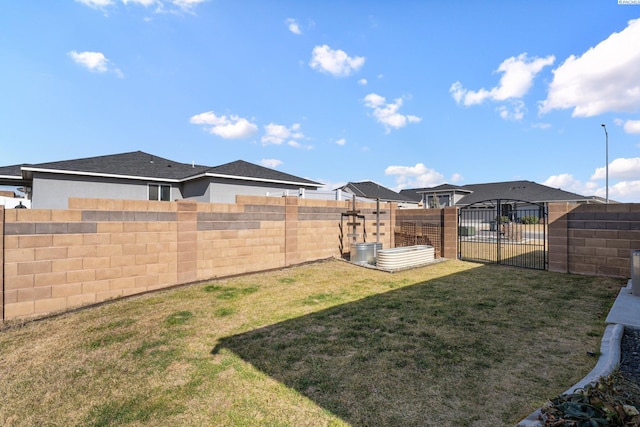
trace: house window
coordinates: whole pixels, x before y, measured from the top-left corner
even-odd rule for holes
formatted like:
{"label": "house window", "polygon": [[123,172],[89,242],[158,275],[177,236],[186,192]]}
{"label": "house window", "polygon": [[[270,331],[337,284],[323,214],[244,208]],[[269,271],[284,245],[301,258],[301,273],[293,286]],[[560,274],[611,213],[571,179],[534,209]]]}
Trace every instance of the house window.
{"label": "house window", "polygon": [[171,186],[167,185],[149,184],[148,189],[149,187],[149,200],[170,201],[171,197]]}
{"label": "house window", "polygon": [[427,196],[427,207],[430,208],[441,208],[451,206],[450,201],[450,195],[431,195]]}

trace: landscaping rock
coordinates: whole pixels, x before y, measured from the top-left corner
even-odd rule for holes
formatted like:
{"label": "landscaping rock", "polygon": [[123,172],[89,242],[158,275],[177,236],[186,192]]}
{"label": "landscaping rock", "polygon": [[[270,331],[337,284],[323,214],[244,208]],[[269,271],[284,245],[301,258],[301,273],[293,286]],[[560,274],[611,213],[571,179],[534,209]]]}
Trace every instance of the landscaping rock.
{"label": "landscaping rock", "polygon": [[621,350],[620,371],[627,379],[640,386],[640,329],[625,327],[621,343]]}

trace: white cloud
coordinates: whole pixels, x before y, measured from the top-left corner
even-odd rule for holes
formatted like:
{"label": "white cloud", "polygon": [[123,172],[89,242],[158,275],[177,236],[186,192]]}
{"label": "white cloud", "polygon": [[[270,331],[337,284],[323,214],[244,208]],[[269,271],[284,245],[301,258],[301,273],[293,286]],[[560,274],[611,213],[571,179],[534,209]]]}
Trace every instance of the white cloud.
{"label": "white cloud", "polygon": [[362,86],[366,86],[368,83],[367,79],[366,79],[363,78],[358,80],[358,84]]}
{"label": "white cloud", "polygon": [[218,117],[214,112],[210,111],[195,115],[190,118],[190,123],[198,125],[204,125],[205,129],[210,133],[221,137],[225,139],[240,139],[249,137],[256,133],[258,129],[257,125],[244,118],[234,115],[228,117],[224,115]]}
{"label": "white cloud", "polygon": [[312,58],[309,64],[311,68],[318,71],[328,73],[336,77],[346,77],[359,70],[365,64],[365,57],[349,57],[346,52],[339,49],[335,50],[331,49],[328,45],[315,46],[312,52]]}
{"label": "white cloud", "polygon": [[76,2],[78,2],[94,9],[102,9],[113,4],[113,0],[76,0]]}
{"label": "white cloud", "polygon": [[287,145],[291,146],[291,147],[309,150],[312,150],[314,147],[312,145],[308,145],[302,144],[297,141],[293,140],[291,140],[287,142]]}
{"label": "white cloud", "polygon": [[[502,101],[521,98],[525,96],[533,85],[533,81],[537,74],[546,66],[553,64],[556,58],[552,55],[542,58],[534,57],[530,59],[526,53],[522,53],[517,57],[511,57],[502,62],[495,72],[503,74],[498,85],[488,90],[483,88],[476,91],[465,89],[459,81],[453,83],[449,90],[456,103],[468,106],[480,104],[487,100],[496,101]],[[518,114],[506,113],[507,118],[511,118]],[[500,110],[501,115],[504,113]]]}
{"label": "white cloud", "polygon": [[276,168],[283,163],[282,161],[275,159],[263,159],[258,163],[263,166],[275,169]]}
{"label": "white cloud", "polygon": [[634,158],[618,158],[612,161],[609,166],[609,174],[610,178],[622,180],[640,180],[640,157]]}
{"label": "white cloud", "polygon": [[110,62],[103,53],[87,51],[83,52],[71,51],[67,54],[76,63],[88,69],[89,71],[99,73],[105,73],[111,71],[121,78],[124,76],[121,70],[112,66]]}
{"label": "white cloud", "polygon": [[140,5],[146,7],[148,7],[157,3],[162,3],[156,0],[121,0],[124,5],[128,5],[130,3]]}
{"label": "white cloud", "polygon": [[587,196],[593,195],[597,185],[594,183],[585,183],[575,178],[571,174],[565,173],[563,174],[555,175],[551,176],[545,181],[542,184],[547,186],[582,195]]}
{"label": "white cloud", "polygon": [[[146,7],[155,6],[155,13],[161,13],[181,11],[188,12],[192,12],[196,6],[208,0],[120,0],[121,3],[126,6],[130,4]],[[108,7],[115,6],[118,0],[75,0],[78,2],[94,9],[103,10]]]}
{"label": "white cloud", "polygon": [[333,191],[338,188],[342,187],[348,183],[346,182],[337,181],[339,182],[333,182],[329,180],[321,179],[312,179],[312,180],[320,183],[324,183],[324,185],[323,186],[319,188],[319,190],[324,191]]}
{"label": "white cloud", "polygon": [[633,134],[640,134],[640,120],[626,120],[628,121],[624,122],[623,128],[626,133]]}
{"label": "white cloud", "polygon": [[[609,163],[609,179],[632,180],[640,180],[640,158],[636,157],[637,158],[618,158]],[[606,179],[606,170],[605,166],[600,168],[597,168],[591,178],[592,180],[601,179]]]}
{"label": "white cloud", "polygon": [[373,115],[379,123],[384,125],[388,134],[392,127],[396,129],[404,127],[410,123],[417,123],[422,120],[420,117],[412,115],[401,115],[398,111],[403,104],[403,98],[397,98],[391,103],[386,103],[386,99],[383,97],[374,93],[366,95],[364,99],[365,105],[373,110]]}
{"label": "white cloud", "polygon": [[[596,196],[604,198],[607,196],[606,186],[592,180],[604,179],[605,175],[604,168],[602,168],[601,176],[593,176],[591,181],[583,182],[575,178],[570,174],[563,174],[552,176],[542,183],[550,187],[557,188],[585,196]],[[615,177],[627,180],[617,182],[609,185],[609,199],[621,202],[636,202],[640,201],[640,179],[637,179],[639,174],[618,175]],[[615,178],[611,175],[610,178]]]}
{"label": "white cloud", "polygon": [[637,76],[640,65],[640,20],[631,20],[625,29],[618,33],[614,33],[579,57],[573,55],[566,59],[557,69],[553,70],[554,77],[549,87],[547,99],[540,103],[539,111],[542,115],[556,109],[573,109],[572,117],[590,117],[612,111],[633,112],[640,108],[640,81]]}
{"label": "white cloud", "polygon": [[396,191],[407,188],[419,188],[430,187],[442,184],[445,182],[443,174],[428,168],[422,163],[418,163],[414,166],[390,166],[385,169],[385,175],[397,175],[396,182],[394,189]]}
{"label": "white cloud", "polygon": [[67,54],[77,63],[93,72],[103,73],[109,71],[107,66],[108,60],[103,53],[99,52],[89,52],[91,51],[81,52],[72,51]]}
{"label": "white cloud", "polygon": [[504,73],[497,88],[492,89],[492,98],[496,100],[505,100],[511,98],[521,98],[528,92],[533,84],[533,80],[538,73],[546,66],[552,65],[555,60],[555,56],[551,55],[544,58],[536,58],[529,59],[525,52],[516,58],[512,57],[504,61],[499,67],[497,71]]}
{"label": "white cloud", "polygon": [[304,145],[299,142],[305,138],[304,134],[300,131],[301,125],[297,123],[289,127],[279,124],[271,123],[265,126],[264,125],[265,133],[261,139],[261,143],[266,146],[271,144],[280,145],[286,142],[290,146],[296,148],[301,148],[312,149],[313,147],[308,145]]}
{"label": "white cloud", "polygon": [[[633,181],[626,181],[617,183],[609,188],[609,199],[624,202],[633,202],[635,203],[640,202],[640,180],[635,180]],[[607,194],[605,193],[603,194],[597,194],[603,197]]]}
{"label": "white cloud", "polygon": [[551,124],[549,123],[534,123],[530,125],[532,126],[530,127],[537,129],[541,129],[543,130],[551,128]]}
{"label": "white cloud", "polygon": [[286,21],[289,31],[293,33],[298,35],[302,34],[302,32],[296,20],[292,18],[288,18]]}
{"label": "white cloud", "polygon": [[575,178],[570,174],[553,175],[541,184],[554,188],[567,188],[572,185],[576,182]]}
{"label": "white cloud", "polygon": [[172,3],[180,8],[184,10],[190,10],[194,8],[198,5],[203,3],[208,0],[173,0]]}
{"label": "white cloud", "polygon": [[341,138],[337,140],[336,139],[335,144],[342,146],[344,146],[346,144],[346,140],[345,138]]}
{"label": "white cloud", "polygon": [[451,182],[453,183],[457,183],[463,181],[464,179],[464,178],[461,174],[457,173],[454,173],[451,178]]}
{"label": "white cloud", "polygon": [[500,117],[506,120],[521,120],[524,116],[527,110],[523,101],[519,100],[513,100],[507,105],[503,105],[497,108],[499,113]]}

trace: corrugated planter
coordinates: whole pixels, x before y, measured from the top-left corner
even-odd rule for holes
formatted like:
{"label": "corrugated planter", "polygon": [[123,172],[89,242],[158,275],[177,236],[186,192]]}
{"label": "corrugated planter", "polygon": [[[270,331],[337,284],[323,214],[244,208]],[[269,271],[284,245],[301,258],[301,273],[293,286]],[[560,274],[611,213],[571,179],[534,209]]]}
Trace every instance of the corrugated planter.
{"label": "corrugated planter", "polygon": [[393,270],[412,267],[423,264],[429,263],[435,259],[435,254],[434,247],[429,245],[417,245],[413,246],[401,247],[379,250],[377,254],[376,265],[378,268],[388,270]]}

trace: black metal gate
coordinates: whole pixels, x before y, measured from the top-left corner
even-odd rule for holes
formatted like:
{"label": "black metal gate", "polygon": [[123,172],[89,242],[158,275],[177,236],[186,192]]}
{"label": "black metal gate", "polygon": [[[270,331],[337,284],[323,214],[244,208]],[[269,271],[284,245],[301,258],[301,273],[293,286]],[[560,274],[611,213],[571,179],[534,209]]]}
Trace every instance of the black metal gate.
{"label": "black metal gate", "polygon": [[542,270],[547,269],[548,263],[547,227],[548,219],[546,205],[518,200],[495,199],[478,202],[459,209],[458,226],[458,258],[464,260],[491,263]]}

